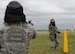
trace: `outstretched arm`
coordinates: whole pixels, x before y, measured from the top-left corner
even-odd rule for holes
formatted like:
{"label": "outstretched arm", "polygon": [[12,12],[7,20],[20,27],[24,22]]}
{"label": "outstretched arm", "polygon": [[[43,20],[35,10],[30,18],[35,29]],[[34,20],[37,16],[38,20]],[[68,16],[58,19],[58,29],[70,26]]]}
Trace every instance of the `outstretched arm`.
{"label": "outstretched arm", "polygon": [[36,38],[36,31],[32,25],[28,25],[28,33],[29,39],[33,39]]}
{"label": "outstretched arm", "polygon": [[56,32],[59,33],[60,33],[60,32],[56,26]]}

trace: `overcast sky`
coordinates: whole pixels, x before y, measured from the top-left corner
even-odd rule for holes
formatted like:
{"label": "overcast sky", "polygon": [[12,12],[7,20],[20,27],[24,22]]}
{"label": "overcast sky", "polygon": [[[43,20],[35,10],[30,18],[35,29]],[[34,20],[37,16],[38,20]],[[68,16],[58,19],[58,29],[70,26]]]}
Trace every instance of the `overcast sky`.
{"label": "overcast sky", "polygon": [[[24,9],[24,12],[26,16],[27,20],[27,21],[32,20],[32,21],[34,24],[36,29],[48,29],[48,25],[50,21],[51,18],[54,18],[56,22],[58,28],[61,29],[71,29],[73,25],[73,28],[75,28],[75,22],[74,24],[75,18],[75,0],[15,0],[21,3]],[[3,20],[5,12],[6,7],[10,1],[13,1],[11,0],[0,0],[0,24],[4,23],[3,22]]]}

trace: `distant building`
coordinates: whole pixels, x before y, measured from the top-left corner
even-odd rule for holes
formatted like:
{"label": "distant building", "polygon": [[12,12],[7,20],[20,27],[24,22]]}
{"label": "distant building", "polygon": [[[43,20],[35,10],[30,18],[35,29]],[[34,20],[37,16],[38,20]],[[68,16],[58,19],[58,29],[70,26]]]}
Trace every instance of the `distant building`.
{"label": "distant building", "polygon": [[71,31],[74,31],[74,29],[71,29]]}

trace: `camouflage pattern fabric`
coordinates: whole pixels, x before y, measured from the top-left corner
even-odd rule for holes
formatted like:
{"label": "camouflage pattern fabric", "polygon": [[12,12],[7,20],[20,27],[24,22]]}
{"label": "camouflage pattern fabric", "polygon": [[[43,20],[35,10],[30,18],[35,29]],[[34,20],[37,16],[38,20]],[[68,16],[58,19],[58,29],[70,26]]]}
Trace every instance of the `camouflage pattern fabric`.
{"label": "camouflage pattern fabric", "polygon": [[55,42],[58,43],[57,33],[59,32],[56,26],[51,26],[53,25],[49,26],[49,32],[50,36],[49,36],[51,40],[51,47],[54,47],[55,46]]}
{"label": "camouflage pattern fabric", "polygon": [[55,34],[59,31],[58,30],[56,26],[51,26],[53,25],[49,26],[49,30],[50,34]]}
{"label": "camouflage pattern fabric", "polygon": [[37,34],[36,36],[36,31],[35,31],[33,26],[29,24],[25,25],[27,24],[23,24],[23,28],[26,30],[28,39],[30,43],[30,41],[31,39],[36,38]]}
{"label": "camouflage pattern fabric", "polygon": [[19,27],[9,27],[9,29],[6,29],[4,36],[4,40],[5,40],[4,46],[6,49],[8,54],[28,54],[28,45],[27,47],[28,43],[28,40],[27,35],[23,28]]}
{"label": "camouflage pattern fabric", "polygon": [[[37,33],[36,32],[33,27],[28,24],[17,25],[17,24],[9,26],[10,25],[5,24],[5,25],[1,31],[0,35],[1,33],[1,41],[2,43],[1,44],[2,48],[0,50],[0,54],[24,54],[28,54],[28,50],[30,45],[30,40],[34,37],[32,36],[36,36],[34,38],[37,36],[33,33]],[[5,52],[6,53],[4,53],[4,52]]]}

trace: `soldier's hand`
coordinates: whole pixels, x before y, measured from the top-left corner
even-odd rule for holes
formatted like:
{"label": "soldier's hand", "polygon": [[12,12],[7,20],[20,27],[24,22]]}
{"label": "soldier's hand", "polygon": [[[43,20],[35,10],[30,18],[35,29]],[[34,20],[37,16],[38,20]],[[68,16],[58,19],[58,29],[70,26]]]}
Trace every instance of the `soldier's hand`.
{"label": "soldier's hand", "polygon": [[60,33],[62,32],[57,32]]}

